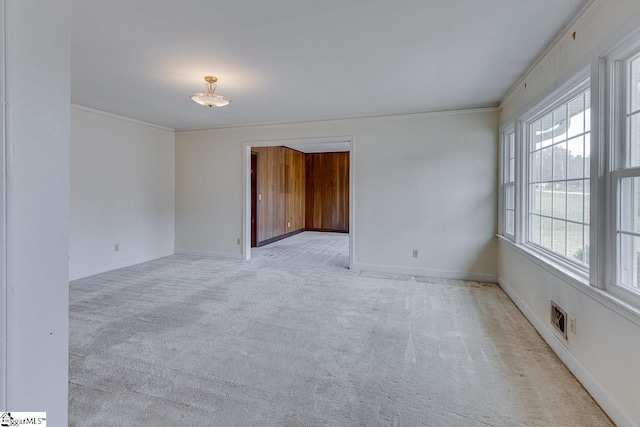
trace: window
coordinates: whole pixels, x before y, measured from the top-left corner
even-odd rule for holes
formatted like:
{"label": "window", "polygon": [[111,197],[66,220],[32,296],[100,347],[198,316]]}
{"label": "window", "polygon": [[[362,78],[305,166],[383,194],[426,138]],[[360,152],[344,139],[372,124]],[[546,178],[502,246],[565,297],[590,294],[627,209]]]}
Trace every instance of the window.
{"label": "window", "polygon": [[514,241],[515,231],[515,158],[515,129],[512,127],[502,132],[502,193],[501,198],[503,202],[502,215],[503,226],[502,227],[502,234]]}
{"label": "window", "polygon": [[618,91],[614,106],[618,106],[619,110],[616,122],[619,126],[613,126],[617,141],[613,151],[617,153],[616,167],[611,176],[617,188],[617,199],[615,216],[616,264],[616,285],[634,293],[640,294],[640,51],[615,62],[613,74],[617,80],[616,85]]}
{"label": "window", "polygon": [[590,163],[590,90],[588,79],[571,90],[526,122],[527,156],[528,172],[526,186],[528,197],[526,220],[527,230],[526,243],[548,255],[552,255],[585,271],[589,265],[590,183],[589,179]]}
{"label": "window", "polygon": [[[640,309],[640,29],[599,58],[598,64],[586,68],[524,114],[516,117],[500,130],[500,235],[529,257],[546,264],[568,280],[606,290],[608,294]],[[592,106],[589,74],[599,76],[594,88],[597,99]],[[598,171],[598,180],[591,181],[591,171]],[[600,290],[592,295],[604,295]],[[592,122],[594,126],[592,150]]]}

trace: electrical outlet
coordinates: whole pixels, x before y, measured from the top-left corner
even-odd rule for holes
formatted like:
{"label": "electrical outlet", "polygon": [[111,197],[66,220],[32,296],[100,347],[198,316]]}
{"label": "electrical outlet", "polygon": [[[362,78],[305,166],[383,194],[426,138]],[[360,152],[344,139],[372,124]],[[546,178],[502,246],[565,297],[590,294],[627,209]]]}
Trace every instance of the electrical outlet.
{"label": "electrical outlet", "polygon": [[413,249],[413,256],[414,258],[418,258],[419,254],[419,253],[418,249]]}
{"label": "electrical outlet", "polygon": [[114,252],[118,252],[120,250],[119,247],[119,243],[115,243],[114,246]]}
{"label": "electrical outlet", "polygon": [[569,318],[569,328],[572,334],[576,335],[576,321],[575,317],[571,316]]}
{"label": "electrical outlet", "polygon": [[287,222],[287,227],[290,228],[291,224],[290,222]]}
{"label": "electrical outlet", "polygon": [[241,238],[237,238],[237,245],[241,245]]}

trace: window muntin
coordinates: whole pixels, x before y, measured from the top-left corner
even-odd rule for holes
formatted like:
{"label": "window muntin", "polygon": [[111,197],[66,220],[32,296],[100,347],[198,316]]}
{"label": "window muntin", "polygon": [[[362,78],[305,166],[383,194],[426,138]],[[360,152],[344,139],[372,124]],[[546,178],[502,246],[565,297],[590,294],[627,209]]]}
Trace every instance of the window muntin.
{"label": "window muntin", "polygon": [[528,123],[528,157],[529,172],[527,184],[529,197],[527,217],[527,242],[584,268],[588,268],[589,260],[589,222],[590,192],[589,171],[590,165],[590,89],[583,87],[578,93],[571,96],[567,100],[542,116]]}
{"label": "window muntin", "polygon": [[638,289],[640,282],[638,275],[640,272],[640,235],[640,177],[628,177],[619,179],[619,201],[618,236],[617,241],[618,247],[619,269],[619,284],[629,288]]}
{"label": "window muntin", "polygon": [[626,99],[626,127],[627,129],[625,141],[626,167],[635,167],[640,166],[640,54],[639,54],[625,62],[626,73],[628,77],[627,84],[625,85]]}
{"label": "window muntin", "polygon": [[503,207],[503,234],[513,238],[515,234],[515,156],[515,130],[504,133],[503,144]]}
{"label": "window muntin", "polygon": [[624,126],[624,130],[619,133],[624,158],[620,162],[621,167],[613,174],[617,185],[616,224],[616,255],[617,273],[616,284],[636,293],[640,293],[640,52],[618,62],[622,67],[621,74],[623,82],[619,86],[622,99],[622,114]]}

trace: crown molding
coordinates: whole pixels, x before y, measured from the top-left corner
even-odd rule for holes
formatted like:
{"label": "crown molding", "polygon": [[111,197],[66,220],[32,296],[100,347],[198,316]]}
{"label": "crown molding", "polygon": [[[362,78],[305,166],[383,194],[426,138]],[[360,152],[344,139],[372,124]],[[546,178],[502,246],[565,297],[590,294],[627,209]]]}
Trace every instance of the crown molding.
{"label": "crown molding", "polygon": [[[523,75],[511,88],[500,103],[499,108],[501,108],[511,100],[517,88],[523,84],[547,59],[557,52],[567,37],[570,37],[571,29],[578,27],[591,16],[596,9],[605,1],[603,0],[590,0],[572,20],[561,30],[553,41],[538,58],[527,70]],[[569,29],[569,34],[566,33]]]}
{"label": "crown molding", "polygon": [[182,129],[176,129],[175,132],[188,132],[239,128],[265,126],[271,126],[295,124],[311,123],[346,120],[361,120],[380,118],[388,118],[408,116],[431,116],[472,113],[479,112],[498,112],[498,106],[484,106],[482,107],[451,109],[428,111],[413,111],[389,113],[372,114],[341,116],[312,119],[290,120],[263,122],[258,122],[242,124],[226,125],[200,128]]}
{"label": "crown molding", "polygon": [[481,112],[498,112],[498,106],[486,106],[428,111],[423,110],[387,113],[340,116],[312,119],[291,120],[260,122],[197,128],[176,129],[159,125],[96,109],[72,103],[71,108],[125,121],[173,132],[184,132],[239,128],[265,126],[270,126],[321,122],[345,120],[351,120],[400,117],[407,116],[431,116],[472,113]]}
{"label": "crown molding", "polygon": [[168,131],[175,132],[175,129],[139,120],[120,115],[99,110],[77,104],[71,103],[71,108],[96,114],[108,117],[126,121],[146,126]]}

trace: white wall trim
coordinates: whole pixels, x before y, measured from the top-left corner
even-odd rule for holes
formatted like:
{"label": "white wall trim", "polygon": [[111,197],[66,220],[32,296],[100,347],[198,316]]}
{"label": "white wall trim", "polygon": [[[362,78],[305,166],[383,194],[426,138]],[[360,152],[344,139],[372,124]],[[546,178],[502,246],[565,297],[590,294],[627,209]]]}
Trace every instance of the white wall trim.
{"label": "white wall trim", "polygon": [[396,274],[439,278],[459,280],[464,280],[491,283],[497,283],[498,276],[490,274],[467,272],[462,272],[443,270],[406,267],[359,263],[354,263],[351,269],[359,271],[366,271]]}
{"label": "white wall trim", "polygon": [[307,144],[330,143],[349,143],[353,138],[353,136],[331,136],[327,137],[320,137],[296,139],[284,139],[266,140],[262,139],[253,141],[253,140],[243,141],[253,147],[285,146],[288,144]]}
{"label": "white wall trim", "polygon": [[600,383],[569,350],[561,340],[547,327],[545,322],[538,318],[533,312],[502,278],[498,278],[498,283],[504,291],[568,368],[591,395],[611,419],[619,426],[640,427],[640,426],[629,414],[624,408]]}
{"label": "white wall trim", "polygon": [[355,173],[356,164],[354,160],[355,158],[355,136],[352,136],[349,141],[349,268],[353,270],[356,262],[355,257],[355,234],[356,234],[354,225],[355,221],[356,204],[355,203],[356,198]]}
{"label": "white wall trim", "polygon": [[241,255],[243,260],[249,260],[251,256],[251,187],[251,144],[255,143],[244,142],[242,146],[243,178],[243,198],[242,196],[243,210],[241,237],[242,244],[241,247]]}
{"label": "white wall trim", "polygon": [[373,114],[340,116],[312,119],[275,121],[269,122],[259,122],[243,124],[224,125],[220,126],[204,128],[182,129],[176,129],[175,132],[193,132],[226,129],[242,128],[262,126],[298,124],[312,123],[333,121],[352,120],[361,120],[387,118],[410,116],[419,116],[430,117],[443,115],[462,114],[484,112],[498,112],[498,106],[481,106],[483,107],[455,109],[445,109],[429,111],[413,111]]}
{"label": "white wall trim", "polygon": [[213,251],[187,250],[189,249],[176,249],[175,254],[176,255],[196,256],[200,257],[216,259],[237,260],[243,260],[243,255],[241,254],[229,252]]}
{"label": "white wall trim", "polygon": [[103,273],[143,263],[168,256],[173,255],[173,252],[165,252],[152,255],[133,258],[117,262],[85,269],[70,276],[68,281],[72,281]]}
{"label": "white wall trim", "polygon": [[112,113],[111,113],[72,103],[71,108],[105,116],[134,123],[142,125],[160,129],[168,131],[175,132],[175,129],[143,121]]}
{"label": "white wall trim", "polygon": [[578,27],[591,16],[596,9],[605,1],[603,0],[590,0],[573,19],[572,21],[561,30],[553,41],[547,48],[527,70],[523,75],[510,89],[500,103],[499,108],[500,109],[510,101],[516,90],[520,86],[550,57],[556,52],[567,38],[571,36],[571,32],[570,29]]}

